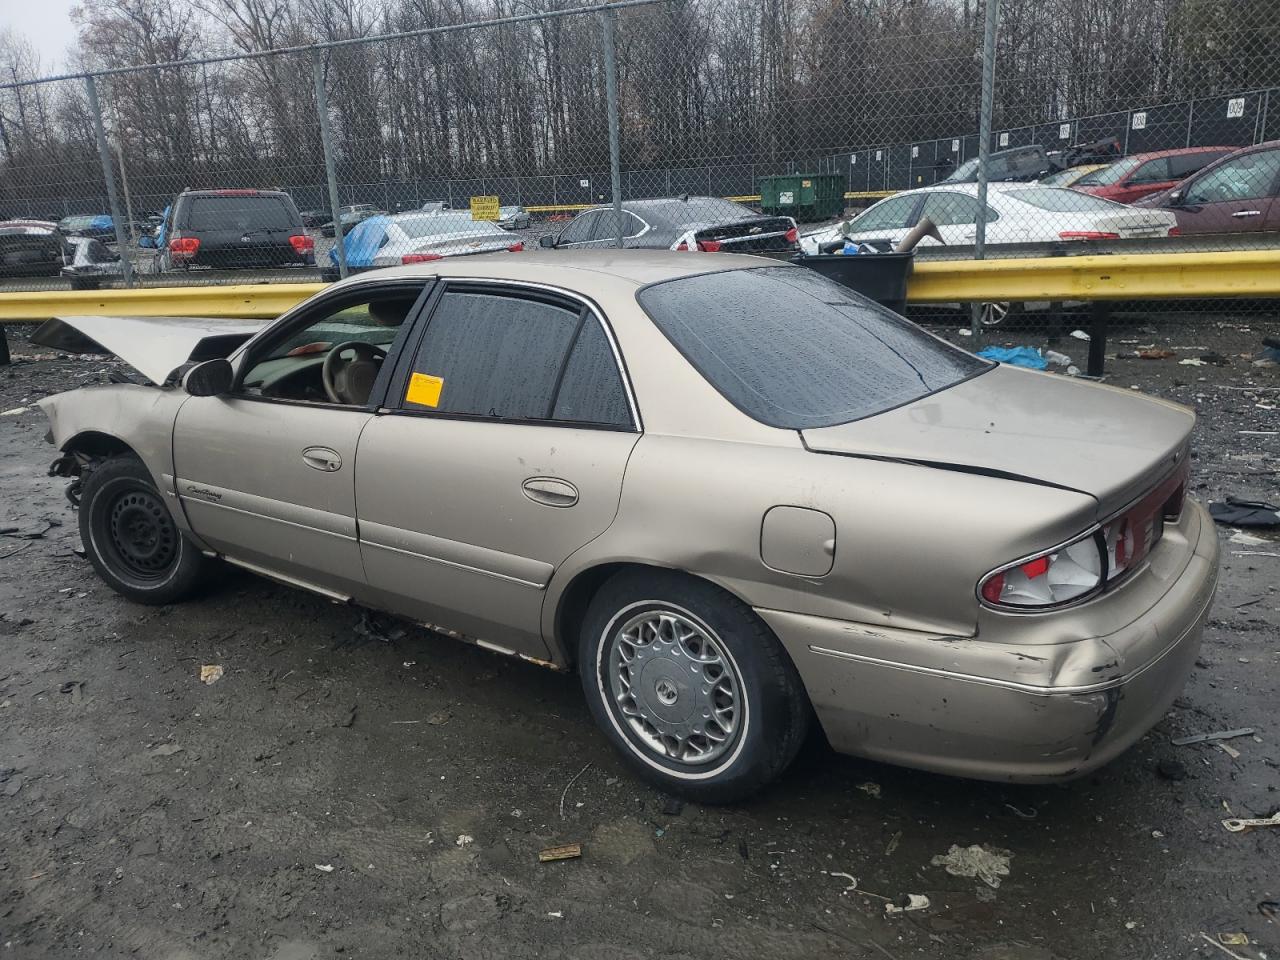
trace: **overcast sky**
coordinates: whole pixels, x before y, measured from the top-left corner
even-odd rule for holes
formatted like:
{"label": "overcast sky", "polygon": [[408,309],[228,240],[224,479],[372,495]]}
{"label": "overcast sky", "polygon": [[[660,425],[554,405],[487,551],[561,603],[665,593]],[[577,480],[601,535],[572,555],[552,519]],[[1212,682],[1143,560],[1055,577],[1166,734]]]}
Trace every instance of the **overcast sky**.
{"label": "overcast sky", "polygon": [[65,50],[73,41],[73,30],[68,13],[76,0],[0,0],[0,27],[11,28],[27,36],[39,51],[44,73],[53,73],[66,66]]}

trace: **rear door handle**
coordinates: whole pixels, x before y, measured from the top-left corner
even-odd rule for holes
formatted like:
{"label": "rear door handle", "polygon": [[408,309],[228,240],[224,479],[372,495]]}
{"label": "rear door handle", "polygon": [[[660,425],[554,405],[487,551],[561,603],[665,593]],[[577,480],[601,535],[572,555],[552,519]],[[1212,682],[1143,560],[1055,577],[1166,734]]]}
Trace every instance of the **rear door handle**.
{"label": "rear door handle", "polygon": [[339,454],[330,448],[319,446],[314,446],[303,449],[301,457],[308,467],[325,472],[335,472],[341,468],[342,460]]}
{"label": "rear door handle", "polygon": [[578,502],[579,492],[573,484],[557,478],[541,477],[533,477],[525,480],[522,485],[523,494],[533,502],[555,507],[564,508],[571,507]]}
{"label": "rear door handle", "polygon": [[1232,217],[1237,218],[1243,218],[1257,216],[1261,214],[1261,210],[1246,210],[1232,213]]}

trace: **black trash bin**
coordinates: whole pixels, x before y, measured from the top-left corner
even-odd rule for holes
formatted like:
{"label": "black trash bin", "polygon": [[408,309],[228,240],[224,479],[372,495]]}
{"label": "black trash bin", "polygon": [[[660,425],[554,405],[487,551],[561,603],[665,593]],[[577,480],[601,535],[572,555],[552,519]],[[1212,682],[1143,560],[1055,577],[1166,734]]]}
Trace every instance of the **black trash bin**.
{"label": "black trash bin", "polygon": [[907,281],[912,269],[913,252],[893,252],[850,255],[833,254],[807,255],[801,254],[791,258],[791,262],[806,266],[899,313],[904,312],[906,301]]}

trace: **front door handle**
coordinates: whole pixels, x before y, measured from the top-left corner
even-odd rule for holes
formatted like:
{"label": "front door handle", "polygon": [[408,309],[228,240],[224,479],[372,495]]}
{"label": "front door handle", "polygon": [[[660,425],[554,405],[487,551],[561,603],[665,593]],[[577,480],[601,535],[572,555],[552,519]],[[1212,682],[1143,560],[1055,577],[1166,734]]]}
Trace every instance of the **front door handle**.
{"label": "front door handle", "polygon": [[1257,216],[1261,214],[1261,210],[1245,210],[1232,213],[1232,217],[1237,218],[1243,218]]}
{"label": "front door handle", "polygon": [[557,478],[541,477],[534,477],[525,480],[522,485],[522,491],[527,498],[534,502],[550,506],[564,508],[571,507],[578,502],[579,494],[577,489],[573,484]]}
{"label": "front door handle", "polygon": [[334,472],[340,469],[342,464],[341,456],[335,451],[329,448],[320,446],[314,446],[303,449],[302,454],[303,463],[312,468],[324,472]]}

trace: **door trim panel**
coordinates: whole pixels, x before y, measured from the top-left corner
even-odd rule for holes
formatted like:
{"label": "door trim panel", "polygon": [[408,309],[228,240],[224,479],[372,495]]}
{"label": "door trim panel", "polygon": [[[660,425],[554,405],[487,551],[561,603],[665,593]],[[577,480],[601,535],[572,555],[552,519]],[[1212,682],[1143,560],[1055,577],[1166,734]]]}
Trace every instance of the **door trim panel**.
{"label": "door trim panel", "polygon": [[429,562],[462,569],[538,590],[545,589],[555,568],[549,563],[475,545],[363,520],[359,523],[360,541],[362,545],[392,552]]}
{"label": "door trim panel", "polygon": [[353,542],[357,541],[357,526],[354,518],[314,508],[264,497],[179,477],[175,479],[180,501],[214,507],[250,516],[266,521],[305,529]]}

